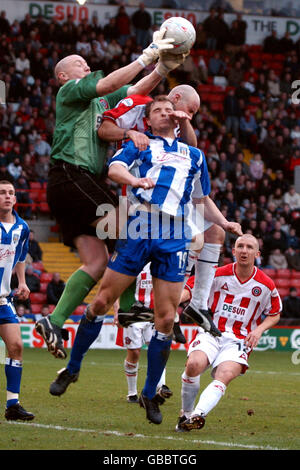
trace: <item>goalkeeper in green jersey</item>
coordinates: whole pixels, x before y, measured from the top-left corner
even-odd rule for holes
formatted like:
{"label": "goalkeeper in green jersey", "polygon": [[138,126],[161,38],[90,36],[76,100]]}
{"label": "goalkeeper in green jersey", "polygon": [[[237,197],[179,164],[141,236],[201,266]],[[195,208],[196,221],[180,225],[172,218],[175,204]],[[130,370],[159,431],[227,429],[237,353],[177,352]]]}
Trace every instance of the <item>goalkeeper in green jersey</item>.
{"label": "goalkeeper in green jersey", "polygon": [[[50,318],[43,318],[35,324],[36,329],[46,342],[48,349],[55,357],[64,359],[66,355],[63,345],[63,339],[67,339],[67,331],[62,328],[65,322],[102,276],[107,265],[109,252],[109,243],[97,237],[96,227],[100,219],[97,215],[97,208],[103,204],[116,208],[107,215],[116,222],[117,218],[118,199],[107,185],[105,167],[108,144],[98,139],[97,132],[104,110],[115,107],[120,100],[131,94],[149,94],[169,72],[181,64],[185,60],[185,55],[174,55],[167,51],[173,48],[172,39],[163,39],[165,31],[159,30],[154,33],[153,41],[137,60],[126,66],[114,71],[104,78],[102,71],[92,72],[84,59],[78,55],[70,55],[58,62],[55,68],[55,75],[60,85],[56,100],[56,125],[53,140],[47,191],[47,198],[51,212],[59,225],[65,245],[77,249],[82,265],[68,280],[62,296]],[[154,71],[144,77],[134,85],[126,85],[147,66],[158,60]]]}

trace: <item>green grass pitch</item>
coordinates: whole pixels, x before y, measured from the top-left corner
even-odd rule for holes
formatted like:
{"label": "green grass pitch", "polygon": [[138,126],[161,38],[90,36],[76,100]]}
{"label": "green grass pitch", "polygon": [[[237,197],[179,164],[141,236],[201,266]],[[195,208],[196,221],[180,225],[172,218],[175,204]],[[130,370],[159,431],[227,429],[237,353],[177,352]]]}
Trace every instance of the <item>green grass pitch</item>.
{"label": "green grass pitch", "polygon": [[[167,384],[175,394],[162,406],[163,422],[159,426],[149,423],[145,417],[145,411],[137,405],[126,403],[127,387],[123,367],[126,350],[90,350],[86,355],[78,382],[70,385],[68,390],[62,397],[54,397],[49,394],[49,386],[55,377],[58,370],[65,366],[68,362],[54,359],[46,350],[26,348],[24,352],[24,366],[20,402],[27,409],[35,413],[36,419],[30,423],[8,422],[3,418],[6,399],[4,365],[0,366],[2,387],[0,393],[2,411],[0,417],[0,450],[7,450],[162,450],[267,450],[280,449],[295,450],[300,448],[300,423],[299,414],[300,392],[300,365],[294,365],[291,359],[292,353],[282,352],[252,352],[250,359],[250,368],[247,373],[231,383],[219,404],[207,417],[206,424],[202,430],[185,433],[176,433],[174,429],[180,409],[181,376],[185,361],[185,352],[172,351],[167,367]],[[144,382],[146,371],[146,351],[142,351],[138,382],[140,391]],[[209,371],[201,377],[201,391],[211,380]]]}

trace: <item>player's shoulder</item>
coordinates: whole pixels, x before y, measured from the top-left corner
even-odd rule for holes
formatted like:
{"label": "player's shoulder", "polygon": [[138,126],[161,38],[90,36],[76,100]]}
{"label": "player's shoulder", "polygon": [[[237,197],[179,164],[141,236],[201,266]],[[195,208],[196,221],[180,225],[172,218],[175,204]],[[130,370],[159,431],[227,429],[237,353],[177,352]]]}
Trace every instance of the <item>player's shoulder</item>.
{"label": "player's shoulder", "polygon": [[217,268],[215,272],[215,277],[230,276],[232,276],[234,273],[233,267],[233,263],[230,263],[223,266]]}
{"label": "player's shoulder", "polygon": [[134,94],[128,96],[124,98],[118,103],[116,107],[121,107],[130,109],[135,107],[138,106],[145,105],[153,100],[150,96]]}
{"label": "player's shoulder", "polygon": [[268,289],[272,291],[276,286],[274,281],[265,273],[261,270],[262,269],[257,268],[256,272],[253,278],[255,281],[260,283],[267,287]]}

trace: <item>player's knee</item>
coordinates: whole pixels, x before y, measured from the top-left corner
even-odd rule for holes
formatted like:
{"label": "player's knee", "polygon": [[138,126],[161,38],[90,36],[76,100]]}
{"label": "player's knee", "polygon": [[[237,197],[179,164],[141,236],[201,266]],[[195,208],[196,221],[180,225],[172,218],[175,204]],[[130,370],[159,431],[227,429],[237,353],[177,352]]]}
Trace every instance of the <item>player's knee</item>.
{"label": "player's knee", "polygon": [[11,359],[16,359],[20,360],[22,358],[23,348],[22,340],[20,339],[16,339],[8,345],[6,345],[7,349],[8,355]]}
{"label": "player's knee", "polygon": [[223,245],[225,240],[225,231],[219,226],[215,224],[209,228],[204,234],[204,240],[206,243],[210,243],[219,244]]}
{"label": "player's knee", "polygon": [[194,377],[200,374],[200,370],[199,363],[196,358],[193,357],[193,354],[191,354],[191,355],[188,359],[185,370],[187,376],[192,377]]}
{"label": "player's knee", "polygon": [[166,334],[171,333],[173,328],[174,322],[174,315],[169,313],[170,312],[166,312],[165,314],[159,316],[155,321],[155,326],[157,330],[161,332]]}
{"label": "player's knee", "polygon": [[216,371],[214,378],[222,382],[226,385],[228,385],[237,375],[236,371],[231,369],[230,367],[225,367],[227,368],[222,368],[222,370]]}
{"label": "player's knee", "polygon": [[106,293],[101,293],[101,294],[95,297],[92,304],[93,306],[93,313],[96,315],[104,315],[109,309],[113,302],[109,295],[105,294]]}

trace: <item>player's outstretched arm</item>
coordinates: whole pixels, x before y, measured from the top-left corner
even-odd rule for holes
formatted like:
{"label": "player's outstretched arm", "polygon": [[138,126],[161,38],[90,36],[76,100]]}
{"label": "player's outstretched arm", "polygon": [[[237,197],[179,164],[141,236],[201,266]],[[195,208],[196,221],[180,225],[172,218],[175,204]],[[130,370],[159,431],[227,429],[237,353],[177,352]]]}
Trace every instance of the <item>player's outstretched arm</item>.
{"label": "player's outstretched arm", "polygon": [[263,332],[275,326],[278,322],[280,318],[280,313],[277,313],[279,314],[266,316],[266,317],[260,325],[251,332],[248,335],[245,340],[245,344],[252,349],[257,346],[258,343],[261,336],[262,336]]}
{"label": "player's outstretched arm", "polygon": [[135,176],[131,175],[129,171],[121,164],[118,163],[114,163],[110,165],[108,172],[108,177],[115,182],[119,184],[124,184],[129,185],[136,188],[140,187],[144,189],[148,189],[152,188],[156,185],[151,178],[136,178]]}
{"label": "player's outstretched arm", "polygon": [[[159,52],[171,49],[174,47],[171,43],[175,41],[171,38],[163,39],[165,31],[161,30],[154,33],[152,43],[145,49],[140,57],[130,64],[111,73],[107,76],[99,80],[96,86],[98,96],[103,96],[113,92],[125,85],[131,82],[133,78],[147,66],[155,62],[158,58]],[[143,78],[135,85],[129,88],[128,94],[148,94],[160,81],[162,77],[155,69],[150,75]]]}
{"label": "player's outstretched arm", "polygon": [[112,122],[108,120],[104,120],[100,126],[98,130],[98,134],[99,138],[105,141],[114,142],[123,140],[128,139],[132,140],[135,146],[140,151],[146,150],[149,144],[149,138],[143,133],[133,130],[129,130],[119,127]]}
{"label": "player's outstretched arm", "polygon": [[[229,222],[223,215],[214,202],[209,196],[205,196],[200,200],[195,198],[193,201],[196,207],[200,204],[204,204],[204,215],[205,219],[223,228],[224,230],[240,236],[242,235],[242,230],[240,224],[235,222]],[[201,208],[200,211],[201,213]]]}
{"label": "player's outstretched arm", "polygon": [[25,280],[25,262],[18,262],[15,267],[15,271],[18,279],[18,287],[16,291],[16,295],[22,300],[24,300],[28,299],[30,292]]}

